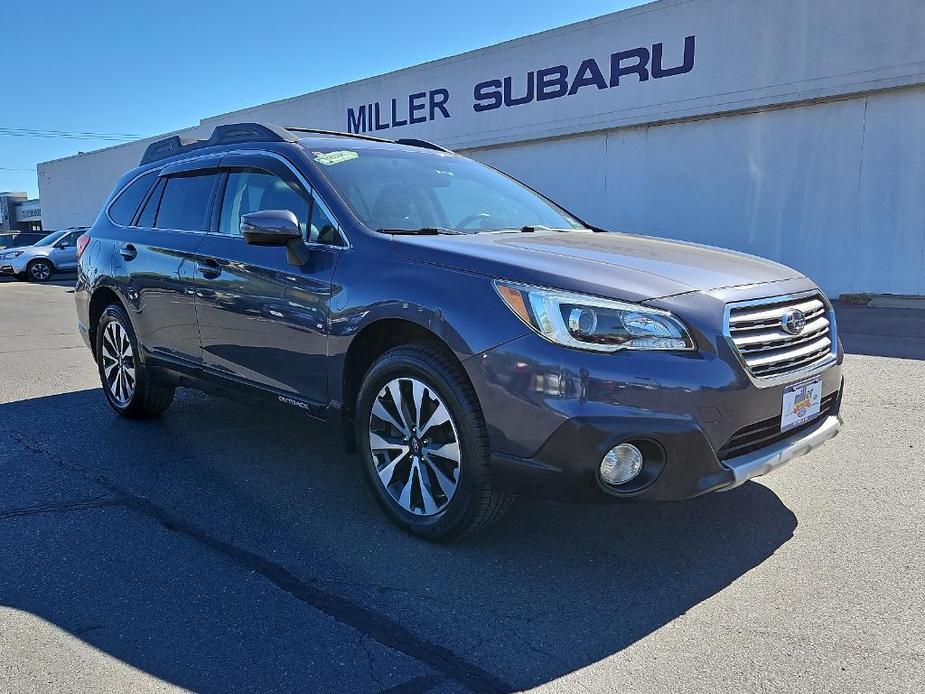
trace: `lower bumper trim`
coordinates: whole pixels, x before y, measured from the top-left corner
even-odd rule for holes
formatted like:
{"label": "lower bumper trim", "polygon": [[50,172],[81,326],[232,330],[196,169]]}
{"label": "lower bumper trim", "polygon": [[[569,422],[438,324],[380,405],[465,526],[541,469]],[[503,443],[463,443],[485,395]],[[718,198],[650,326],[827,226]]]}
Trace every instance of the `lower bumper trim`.
{"label": "lower bumper trim", "polygon": [[766,448],[744,455],[723,461],[723,465],[731,470],[734,476],[733,483],[717,491],[728,491],[743,484],[752,478],[766,474],[794,459],[804,455],[838,434],[843,424],[837,415],[831,415],[824,418],[819,425],[803,432],[798,437],[787,439]]}

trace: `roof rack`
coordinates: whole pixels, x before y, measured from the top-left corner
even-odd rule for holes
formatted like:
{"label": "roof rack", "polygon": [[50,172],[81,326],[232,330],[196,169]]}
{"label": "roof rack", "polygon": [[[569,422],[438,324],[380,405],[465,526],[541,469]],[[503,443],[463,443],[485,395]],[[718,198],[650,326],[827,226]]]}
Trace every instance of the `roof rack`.
{"label": "roof rack", "polygon": [[333,130],[313,128],[297,126],[284,126],[286,130],[293,132],[299,132],[338,136],[387,143],[392,143],[392,141],[387,139],[368,135],[345,132]]}
{"label": "roof rack", "polygon": [[286,129],[277,126],[254,123],[217,125],[208,139],[183,138],[175,135],[152,143],[148,146],[140,162],[143,165],[189,151],[206,147],[244,142],[295,142],[299,139]]}
{"label": "roof rack", "polygon": [[323,129],[295,126],[285,126],[286,131],[312,133],[353,138],[385,143],[406,145],[430,149],[447,153],[453,153],[452,151],[439,145],[422,139],[412,138],[402,138],[394,140],[361,134]]}
{"label": "roof rack", "polygon": [[139,164],[144,165],[196,149],[243,142],[297,142],[300,138],[293,133],[310,133],[353,138],[378,142],[400,144],[424,148],[450,153],[450,150],[424,140],[409,138],[390,140],[367,135],[313,128],[289,126],[285,127],[255,123],[217,125],[209,139],[186,138],[176,135],[153,142],[147,148]]}

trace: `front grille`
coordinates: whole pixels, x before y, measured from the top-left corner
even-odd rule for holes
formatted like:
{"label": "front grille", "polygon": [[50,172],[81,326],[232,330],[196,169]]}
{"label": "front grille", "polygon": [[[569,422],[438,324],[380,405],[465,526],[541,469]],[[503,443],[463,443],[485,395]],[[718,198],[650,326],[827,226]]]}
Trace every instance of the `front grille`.
{"label": "front grille", "polygon": [[780,416],[773,417],[747,426],[738,430],[723,447],[717,451],[717,456],[721,460],[737,457],[760,449],[790,437],[810,427],[832,411],[839,392],[835,391],[822,399],[819,414],[811,420],[797,427],[781,432],[780,425]]}
{"label": "front grille", "polygon": [[[830,323],[828,307],[819,294],[800,297],[780,297],[740,304],[733,304],[728,307],[727,334],[731,339],[750,373],[757,378],[770,378],[808,369],[824,363],[832,358],[834,345],[833,327]],[[784,331],[782,318],[793,309],[802,312],[805,318],[805,325],[797,335]]]}

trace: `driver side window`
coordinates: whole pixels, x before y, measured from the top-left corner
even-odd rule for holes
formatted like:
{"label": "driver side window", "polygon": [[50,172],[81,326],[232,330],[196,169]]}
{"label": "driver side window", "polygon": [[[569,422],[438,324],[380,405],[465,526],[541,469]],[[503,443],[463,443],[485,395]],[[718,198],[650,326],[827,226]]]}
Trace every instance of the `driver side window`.
{"label": "driver side window", "polygon": [[219,228],[219,233],[229,235],[240,235],[240,219],[242,215],[262,210],[288,210],[294,213],[298,221],[304,238],[307,238],[309,211],[309,200],[301,193],[273,174],[255,170],[229,171],[223,199]]}

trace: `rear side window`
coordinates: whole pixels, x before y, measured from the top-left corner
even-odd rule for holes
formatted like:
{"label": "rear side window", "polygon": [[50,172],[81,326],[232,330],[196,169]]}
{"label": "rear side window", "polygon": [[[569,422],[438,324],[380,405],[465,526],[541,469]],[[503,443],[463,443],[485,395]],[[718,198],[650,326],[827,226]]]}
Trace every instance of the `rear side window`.
{"label": "rear side window", "polygon": [[212,191],[217,177],[215,173],[175,176],[167,178],[155,223],[156,228],[195,231],[204,231],[208,229]]}
{"label": "rear side window", "polygon": [[139,206],[156,178],[156,172],[151,172],[141,176],[123,190],[109,208],[109,214],[112,220],[118,224],[125,226],[131,225]]}

